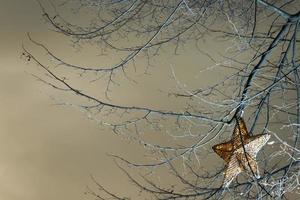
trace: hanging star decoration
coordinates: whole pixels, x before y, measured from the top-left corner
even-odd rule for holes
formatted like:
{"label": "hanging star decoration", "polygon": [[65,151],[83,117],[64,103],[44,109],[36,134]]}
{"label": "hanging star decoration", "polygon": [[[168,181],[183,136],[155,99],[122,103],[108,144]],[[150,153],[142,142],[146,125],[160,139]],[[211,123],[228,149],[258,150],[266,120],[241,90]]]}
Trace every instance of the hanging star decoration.
{"label": "hanging star decoration", "polygon": [[248,133],[244,119],[240,118],[235,126],[232,137],[230,141],[218,144],[213,146],[212,148],[215,152],[217,154],[226,162],[226,166],[224,174],[225,176],[223,182],[223,187],[228,187],[237,175],[243,171],[247,170],[251,172],[259,179],[259,173],[256,158],[258,152],[266,143],[270,138],[270,134],[260,134],[252,136]]}

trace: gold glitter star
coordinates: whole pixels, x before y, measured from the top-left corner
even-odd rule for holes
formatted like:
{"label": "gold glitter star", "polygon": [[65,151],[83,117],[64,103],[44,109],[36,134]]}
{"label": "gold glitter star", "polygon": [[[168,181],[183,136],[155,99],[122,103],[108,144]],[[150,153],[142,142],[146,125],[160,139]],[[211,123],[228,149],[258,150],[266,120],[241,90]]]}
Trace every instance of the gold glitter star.
{"label": "gold glitter star", "polygon": [[259,173],[257,165],[256,158],[258,152],[266,143],[269,140],[270,136],[269,134],[261,134],[253,136],[249,135],[244,121],[241,117],[235,126],[232,137],[230,141],[215,145],[212,148],[226,163],[225,175],[223,183],[223,186],[228,187],[234,178],[240,173],[245,170],[252,171],[255,175],[255,176],[259,177]]}

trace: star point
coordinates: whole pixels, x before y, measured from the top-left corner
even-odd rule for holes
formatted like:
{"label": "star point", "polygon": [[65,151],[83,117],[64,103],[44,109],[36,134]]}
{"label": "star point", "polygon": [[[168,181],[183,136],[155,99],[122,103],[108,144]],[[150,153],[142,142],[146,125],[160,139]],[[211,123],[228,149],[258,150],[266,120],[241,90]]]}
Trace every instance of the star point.
{"label": "star point", "polygon": [[224,177],[223,186],[228,187],[230,184],[238,174],[245,170],[250,171],[257,177],[259,177],[259,173],[257,164],[256,159],[257,154],[259,151],[266,143],[270,138],[270,134],[260,134],[252,136],[249,134],[244,121],[241,117],[237,122],[234,128],[231,140],[227,142],[221,143],[213,146],[212,148],[216,154],[218,154],[226,163],[226,168],[224,173]]}

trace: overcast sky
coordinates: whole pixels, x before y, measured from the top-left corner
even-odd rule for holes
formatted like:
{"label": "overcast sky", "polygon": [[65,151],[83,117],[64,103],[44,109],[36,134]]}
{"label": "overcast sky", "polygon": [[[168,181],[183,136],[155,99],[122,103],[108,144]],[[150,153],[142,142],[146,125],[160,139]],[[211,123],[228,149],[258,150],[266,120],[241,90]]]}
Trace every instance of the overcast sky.
{"label": "overcast sky", "polygon": [[22,51],[21,44],[26,41],[26,31],[36,35],[46,35],[49,27],[43,24],[38,4],[33,0],[0,0],[0,9],[0,84],[0,199],[7,200],[77,200],[88,199],[84,194],[87,185],[93,186],[90,178],[91,174],[111,188],[124,193],[128,193],[126,179],[120,180],[122,174],[115,166],[111,159],[107,157],[105,153],[120,153],[121,149],[130,153],[130,145],[114,135],[105,133],[97,127],[95,123],[90,121],[81,113],[71,108],[53,106],[53,101],[49,98],[50,92],[44,90],[38,82],[27,73],[34,73],[35,68],[20,58]]}
{"label": "overcast sky", "polygon": [[[57,106],[51,98],[56,96],[56,92],[36,80],[30,74],[40,73],[40,69],[31,62],[27,62],[22,56],[22,44],[31,48],[26,34],[30,33],[33,37],[56,49],[57,52],[70,58],[75,62],[85,63],[85,55],[71,58],[74,52],[67,42],[56,34],[50,31],[50,26],[43,23],[39,6],[35,0],[0,0],[0,116],[0,200],[79,200],[90,199],[84,194],[87,186],[95,186],[92,182],[90,175],[94,176],[97,180],[108,188],[121,194],[130,196],[134,192],[127,179],[116,166],[112,159],[105,154],[110,153],[124,156],[129,159],[139,159],[143,155],[140,147],[114,134],[107,129],[101,129],[92,121],[88,120],[86,116],[78,110],[71,107]],[[218,80],[224,72],[215,73],[213,68],[209,70],[210,75],[203,73],[201,77],[196,74],[204,67],[212,65],[211,60],[195,51],[188,49],[178,56],[165,58],[168,60],[160,62],[152,72],[152,76],[137,76],[136,79],[139,84],[134,84],[122,79],[121,87],[115,87],[112,99],[117,103],[125,105],[148,105],[163,108],[167,105],[171,108],[177,106],[176,102],[165,101],[162,97],[156,96],[167,90],[175,82],[171,78],[170,68],[175,66],[177,78],[193,88]],[[214,45],[208,41],[209,45],[205,45],[205,49],[208,53],[225,51],[227,47]],[[112,62],[116,60],[113,56],[104,58],[100,61]],[[93,62],[98,63],[101,57],[97,57]],[[140,60],[140,64],[147,61]],[[168,55],[174,55],[171,51]],[[187,65],[191,67],[187,71]],[[218,45],[225,45],[219,42]],[[219,160],[221,165],[223,161]]]}

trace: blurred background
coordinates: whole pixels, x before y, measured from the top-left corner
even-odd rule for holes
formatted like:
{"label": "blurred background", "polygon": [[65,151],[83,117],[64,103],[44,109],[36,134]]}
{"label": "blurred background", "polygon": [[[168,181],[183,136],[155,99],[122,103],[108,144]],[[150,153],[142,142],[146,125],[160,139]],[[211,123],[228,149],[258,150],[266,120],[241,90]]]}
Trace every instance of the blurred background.
{"label": "blurred background", "polygon": [[[107,188],[121,195],[132,196],[138,199],[136,191],[129,180],[116,165],[114,160],[106,154],[120,155],[131,161],[144,161],[144,149],[128,138],[117,135],[109,128],[99,127],[95,121],[88,119],[85,113],[72,106],[58,105],[58,102],[81,102],[72,96],[63,95],[40,81],[32,75],[39,75],[45,73],[23,55],[22,45],[29,49],[46,63],[52,63],[44,57],[45,52],[33,45],[28,38],[28,33],[35,40],[41,42],[54,52],[61,56],[71,63],[96,65],[100,64],[109,66],[115,63],[122,56],[107,52],[100,52],[96,45],[84,44],[77,46],[64,36],[54,32],[49,24],[45,24],[38,2],[34,0],[0,0],[0,90],[0,199],[7,200],[81,200],[91,198],[85,194],[87,187],[96,188],[91,176]],[[85,75],[85,82],[80,81],[82,75],[74,73],[70,75],[74,84],[79,88],[85,88],[87,92],[107,101],[122,105],[135,105],[161,109],[181,110],[185,102],[169,97],[167,93],[181,89],[187,90],[201,86],[210,85],[232,72],[229,68],[221,71],[217,68],[212,67],[215,63],[224,61],[224,56],[232,46],[236,48],[234,41],[228,41],[218,40],[211,35],[200,41],[198,45],[204,45],[206,51],[212,58],[198,52],[195,46],[181,49],[175,57],[173,47],[171,51],[166,48],[162,50],[162,55],[153,59],[153,66],[145,71],[148,60],[140,58],[136,61],[137,69],[129,68],[127,72],[130,77],[134,77],[133,81],[124,77],[122,73],[116,75],[117,84],[112,84],[110,88],[109,100],[105,95],[107,81],[98,80],[94,85],[93,78]],[[170,144],[168,138],[157,134],[152,130],[145,128],[145,132],[151,133],[147,140]],[[84,18],[73,18],[72,13],[63,16],[75,23],[84,23]],[[213,161],[208,159],[205,153],[205,166],[212,165]],[[223,162],[213,154],[212,158],[221,166]],[[167,182],[173,182],[166,176],[157,176]],[[240,55],[239,59],[245,58],[249,55]],[[205,149],[211,153],[210,145]],[[49,9],[52,5],[48,3]]]}
{"label": "blurred background", "polygon": [[106,153],[113,153],[120,154],[124,152],[133,154],[133,144],[126,143],[118,136],[106,133],[98,128],[94,122],[88,120],[85,115],[73,108],[56,106],[50,96],[53,91],[48,89],[29,74],[38,69],[29,64],[21,57],[22,51],[22,43],[26,43],[27,37],[25,33],[29,32],[45,40],[51,40],[49,33],[49,26],[44,24],[38,3],[33,0],[0,0],[0,9],[0,71],[0,148],[0,199],[7,200],[64,200],[69,199],[78,200],[87,199],[86,193],[86,186],[93,185],[90,176],[91,174],[98,180],[106,184],[108,188],[113,188],[125,194],[129,193],[127,180]]}

